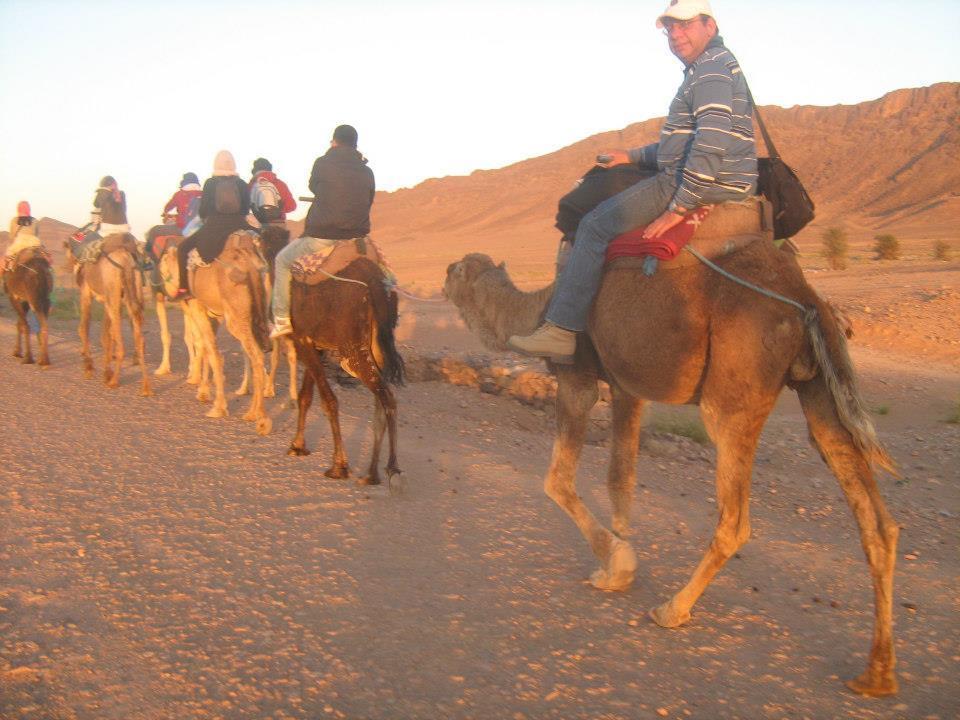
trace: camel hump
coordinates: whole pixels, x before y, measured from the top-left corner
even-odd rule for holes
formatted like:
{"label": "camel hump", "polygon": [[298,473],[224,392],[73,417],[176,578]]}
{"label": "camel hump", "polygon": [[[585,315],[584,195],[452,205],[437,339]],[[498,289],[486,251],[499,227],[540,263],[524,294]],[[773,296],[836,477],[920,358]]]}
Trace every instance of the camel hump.
{"label": "camel hump", "polygon": [[138,250],[136,238],[131,233],[115,233],[107,236],[103,238],[103,242],[100,252],[105,255],[118,250],[125,250],[135,256],[138,254]]}
{"label": "camel hump", "polygon": [[49,264],[52,260],[50,253],[41,246],[33,246],[20,250],[15,257],[15,264],[20,265],[24,265],[33,260],[40,260]]}
{"label": "camel hump", "polygon": [[316,285],[339,273],[356,260],[365,258],[384,270],[387,275],[385,260],[380,250],[370,238],[366,237],[336,241],[322,250],[303,257],[291,265],[291,274],[294,279],[308,285]]}

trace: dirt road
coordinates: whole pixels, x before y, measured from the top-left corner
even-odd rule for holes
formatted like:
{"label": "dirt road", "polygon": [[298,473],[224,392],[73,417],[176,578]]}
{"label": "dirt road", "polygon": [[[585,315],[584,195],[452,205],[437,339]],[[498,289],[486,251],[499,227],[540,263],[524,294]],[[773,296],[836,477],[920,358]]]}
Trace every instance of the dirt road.
{"label": "dirt road", "polygon": [[[323,477],[332,451],[325,419],[315,404],[306,438],[314,456],[286,457],[296,416],[277,399],[269,402],[275,432],[262,439],[239,416],[247,400],[231,400],[231,419],[207,420],[184,381],[182,348],[176,348],[177,375],[157,381],[155,398],[137,396],[136,369],[128,366],[116,391],[82,378],[72,323],[58,322],[51,344],[52,367],[20,366],[7,354],[14,337],[6,306],[0,325],[0,429],[0,717],[21,719],[324,718],[955,718],[960,710],[960,629],[958,625],[960,426],[943,422],[960,398],[960,375],[946,363],[870,350],[855,350],[868,406],[875,409],[880,435],[904,470],[902,480],[883,475],[881,488],[903,529],[896,578],[895,620],[902,692],[895,699],[869,700],[847,693],[840,680],[863,670],[871,632],[872,596],[855,525],[836,484],[809,444],[796,399],[785,396],[764,433],[754,477],[753,538],[706,591],[689,626],[669,632],[652,624],[645,613],[682,585],[709,541],[715,520],[712,450],[677,435],[647,436],[639,467],[633,538],[640,563],[637,581],[629,592],[605,595],[584,583],[595,564],[579,533],[540,490],[553,436],[551,413],[499,396],[438,382],[416,382],[399,391],[402,483],[373,489]],[[476,350],[447,305],[407,306],[401,335],[408,348],[461,352]],[[371,399],[363,389],[338,389],[350,462],[356,472],[368,461]],[[608,517],[604,483],[607,451],[600,441],[584,448],[579,489],[591,507]],[[159,358],[155,320],[148,327],[148,355]],[[236,344],[228,343],[228,374],[238,380]]]}

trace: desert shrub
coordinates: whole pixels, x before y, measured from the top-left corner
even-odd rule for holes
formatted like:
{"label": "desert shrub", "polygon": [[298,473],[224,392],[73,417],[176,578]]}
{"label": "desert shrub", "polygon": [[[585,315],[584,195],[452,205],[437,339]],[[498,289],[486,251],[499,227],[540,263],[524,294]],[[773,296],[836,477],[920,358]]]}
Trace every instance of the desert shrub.
{"label": "desert shrub", "polygon": [[895,236],[888,234],[874,236],[875,244],[873,249],[876,254],[876,259],[883,260],[897,260],[900,256],[900,248],[899,243]]}
{"label": "desert shrub", "polygon": [[950,259],[951,251],[950,244],[944,240],[939,240],[934,243],[933,250],[933,259],[945,261]]}
{"label": "desert shrub", "polygon": [[650,423],[650,427],[654,432],[671,434],[688,438],[699,444],[704,445],[710,444],[710,438],[702,422],[698,419],[672,418],[658,418]]}
{"label": "desert shrub", "polygon": [[823,247],[822,254],[827,260],[832,269],[845,269],[847,265],[848,244],[847,233],[842,227],[832,227],[825,230],[822,236],[822,241]]}

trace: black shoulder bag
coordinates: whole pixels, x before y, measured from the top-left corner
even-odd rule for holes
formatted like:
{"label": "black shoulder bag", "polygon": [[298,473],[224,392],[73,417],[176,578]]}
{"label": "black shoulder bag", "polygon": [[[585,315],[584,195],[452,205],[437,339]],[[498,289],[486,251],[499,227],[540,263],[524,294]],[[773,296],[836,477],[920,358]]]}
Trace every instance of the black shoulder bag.
{"label": "black shoulder bag", "polygon": [[774,239],[786,239],[794,236],[814,218],[814,204],[794,171],[782,160],[773,143],[760,116],[759,110],[748,87],[747,94],[767,148],[769,157],[758,159],[758,190],[773,205]]}

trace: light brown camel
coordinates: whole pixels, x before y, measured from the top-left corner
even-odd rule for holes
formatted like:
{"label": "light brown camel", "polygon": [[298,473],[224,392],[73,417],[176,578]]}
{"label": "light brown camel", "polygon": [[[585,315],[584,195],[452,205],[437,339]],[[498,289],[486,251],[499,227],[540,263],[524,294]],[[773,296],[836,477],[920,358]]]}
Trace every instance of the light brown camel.
{"label": "light brown camel", "polygon": [[[11,269],[3,273],[3,279],[6,290],[18,318],[17,327],[17,339],[13,356],[23,358],[24,365],[34,363],[27,314],[28,310],[33,310],[39,322],[38,342],[40,355],[38,364],[44,367],[49,365],[48,346],[48,316],[50,309],[50,299],[53,287],[53,276],[52,269],[45,253],[38,248],[27,248],[20,251],[13,260]],[[25,343],[25,354],[21,343]]]}
{"label": "light brown camel", "polygon": [[293,281],[291,293],[291,320],[296,351],[305,368],[298,400],[299,409],[296,435],[288,451],[291,455],[309,455],[304,438],[306,416],[312,402],[314,386],[318,388],[331,428],[334,444],[333,463],[324,475],[333,478],[349,477],[349,466],[342,442],[337,399],[326,378],[323,360],[324,351],[335,350],[352,372],[375,397],[374,441],[368,474],[359,482],[372,485],[381,483],[378,464],[385,427],[389,436],[388,481],[401,472],[397,462],[396,401],[389,384],[403,384],[405,375],[404,363],[395,346],[394,333],[398,317],[396,292],[387,293],[384,273],[376,263],[362,257],[336,273],[337,279],[328,279],[314,285]]}
{"label": "light brown camel", "polygon": [[[198,267],[190,272],[189,284],[193,297],[186,302],[188,315],[201,339],[204,358],[212,370],[215,396],[208,417],[224,417],[229,414],[224,392],[223,359],[217,347],[215,328],[211,320],[223,320],[229,332],[240,342],[252,368],[253,396],[251,404],[243,419],[255,422],[258,434],[267,435],[273,423],[264,410],[263,395],[265,383],[263,353],[261,349],[267,343],[266,300],[263,276],[266,266],[257,249],[253,233],[239,231],[231,234],[219,256],[209,265]],[[179,283],[175,253],[167,253],[161,259],[161,273],[172,282]],[[207,374],[202,372],[197,397],[203,401],[209,397]]]}
{"label": "light brown camel", "polygon": [[[557,412],[558,433],[545,483],[545,492],[572,517],[602,564],[590,580],[604,590],[624,590],[633,580],[637,560],[628,538],[643,401],[698,405],[706,428],[717,449],[716,485],[719,519],[712,543],[687,584],[670,600],[651,611],[652,620],[664,627],[676,627],[690,620],[690,610],[715,574],[750,536],[748,500],[752,465],[761,429],[784,384],[798,392],[813,443],[840,482],[859,525],[861,542],[871,571],[875,603],[874,633],[867,671],[846,684],[857,692],[870,695],[893,694],[897,689],[892,629],[893,573],[899,527],[887,512],[873,476],[873,463],[893,469],[861,405],[844,338],[829,307],[805,281],[794,256],[763,240],[717,261],[725,270],[812,308],[805,319],[797,309],[743,287],[697,263],[645,276],[640,269],[615,263],[607,269],[591,313],[587,332],[579,336],[573,366],[554,366],[558,381]],[[508,336],[528,334],[541,323],[553,286],[526,294],[513,287],[504,267],[483,254],[470,254],[448,267],[444,291],[487,347],[505,351]],[[590,410],[598,398],[598,378],[608,381],[612,392],[613,442],[607,483],[613,510],[613,532],[603,526],[583,503],[575,488],[575,474]]]}
{"label": "light brown camel", "polygon": [[125,306],[133,330],[135,350],[142,374],[141,396],[149,396],[153,394],[144,358],[142,280],[135,261],[136,242],[132,235],[111,235],[104,238],[103,251],[95,262],[78,264],[71,252],[70,257],[75,269],[75,276],[80,292],[80,314],[79,331],[85,376],[92,377],[94,367],[90,353],[89,328],[92,303],[95,299],[104,305],[104,313],[101,325],[101,340],[104,351],[104,381],[107,387],[118,387],[124,352],[121,328],[121,305]]}
{"label": "light brown camel", "polygon": [[[175,261],[176,248],[184,240],[180,230],[175,224],[167,223],[152,227],[147,233],[146,251],[156,266],[155,274],[151,281],[152,291],[161,332],[162,359],[160,365],[153,371],[155,376],[166,376],[172,372],[170,357],[171,341],[167,311],[168,301],[179,308],[184,314],[184,342],[188,355],[188,384],[199,384],[202,358],[200,338],[188,316],[185,302],[173,300],[178,288],[175,279],[164,273],[161,260],[165,254],[172,253]],[[164,216],[167,221],[174,216]]]}

